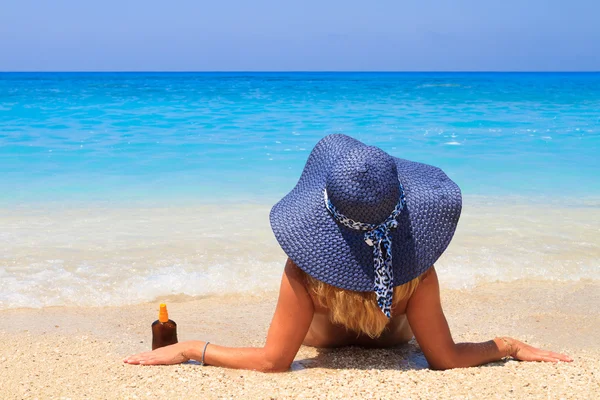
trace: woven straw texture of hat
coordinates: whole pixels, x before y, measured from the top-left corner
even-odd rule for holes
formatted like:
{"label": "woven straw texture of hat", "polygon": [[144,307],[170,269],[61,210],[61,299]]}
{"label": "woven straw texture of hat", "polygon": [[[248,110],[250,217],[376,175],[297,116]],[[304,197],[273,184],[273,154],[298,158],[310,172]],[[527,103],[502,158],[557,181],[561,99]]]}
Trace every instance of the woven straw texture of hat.
{"label": "woven straw texture of hat", "polygon": [[300,268],[313,277],[334,286],[355,291],[373,291],[374,277],[373,249],[364,240],[364,231],[353,230],[337,223],[326,208],[324,202],[324,189],[339,212],[356,221],[378,225],[387,218],[399,201],[399,182],[403,184],[407,205],[398,218],[398,228],[392,232],[392,243],[394,287],[414,279],[434,264],[450,243],[460,216],[462,201],[460,188],[437,167],[393,157],[375,147],[368,146],[350,137],[338,134],[325,137],[313,149],[298,183],[295,188],[272,208],[270,215],[271,226],[276,238],[284,251]]}

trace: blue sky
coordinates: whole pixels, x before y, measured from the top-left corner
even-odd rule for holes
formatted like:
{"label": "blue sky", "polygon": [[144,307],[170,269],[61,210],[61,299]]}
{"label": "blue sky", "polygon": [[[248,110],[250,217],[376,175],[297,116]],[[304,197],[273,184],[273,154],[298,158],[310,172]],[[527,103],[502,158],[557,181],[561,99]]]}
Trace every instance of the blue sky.
{"label": "blue sky", "polygon": [[71,71],[171,70],[175,71],[336,70],[448,71],[513,70],[600,70],[600,1],[594,0],[361,0],[299,0],[293,1],[277,0],[174,0],[170,1],[140,0],[0,0],[0,71],[39,71],[48,70]]}

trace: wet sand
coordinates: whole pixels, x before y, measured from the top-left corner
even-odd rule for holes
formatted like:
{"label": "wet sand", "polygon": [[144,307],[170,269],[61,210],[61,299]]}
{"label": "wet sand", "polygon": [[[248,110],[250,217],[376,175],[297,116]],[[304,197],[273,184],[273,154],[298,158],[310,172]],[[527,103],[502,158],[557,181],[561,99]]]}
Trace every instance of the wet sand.
{"label": "wet sand", "polygon": [[[150,348],[150,324],[156,317],[157,303],[118,307],[51,307],[39,309],[17,309],[0,311],[0,394],[1,399],[54,398],[128,399],[133,398],[327,398],[499,398],[553,399],[557,398],[600,399],[600,281],[561,282],[521,280],[483,284],[469,290],[444,290],[442,294],[445,310],[456,341],[484,341],[499,335],[513,336],[533,345],[567,353],[576,360],[572,363],[547,364],[511,361],[494,363],[480,367],[443,371],[431,371],[415,342],[395,349],[379,350],[352,348],[325,350],[302,347],[290,371],[278,374],[230,370],[193,364],[152,367],[125,365],[121,359],[129,354]],[[178,322],[180,340],[201,339],[232,346],[262,345],[276,301],[276,293],[267,292],[259,295],[195,298],[180,297],[167,299],[171,318]]]}

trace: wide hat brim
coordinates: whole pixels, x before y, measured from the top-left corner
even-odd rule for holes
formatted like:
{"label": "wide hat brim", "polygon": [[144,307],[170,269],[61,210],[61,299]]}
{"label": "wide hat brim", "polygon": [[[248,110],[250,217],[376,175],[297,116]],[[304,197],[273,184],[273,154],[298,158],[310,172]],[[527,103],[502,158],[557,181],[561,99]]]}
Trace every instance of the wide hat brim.
{"label": "wide hat brim", "polygon": [[[324,194],[327,174],[337,158],[358,146],[367,146],[361,142],[344,135],[330,135],[321,140],[311,152],[299,181],[292,191],[274,205],[270,213],[270,223],[275,236],[283,250],[296,265],[312,277],[339,288],[356,291],[373,291],[375,279],[373,249],[364,241],[364,232],[347,228],[337,223],[324,204]],[[452,239],[461,213],[462,199],[459,187],[439,168],[394,157],[397,167],[398,177],[404,188],[406,204],[398,219],[398,226],[392,233],[393,286],[398,286],[416,278],[432,266],[446,249]]]}

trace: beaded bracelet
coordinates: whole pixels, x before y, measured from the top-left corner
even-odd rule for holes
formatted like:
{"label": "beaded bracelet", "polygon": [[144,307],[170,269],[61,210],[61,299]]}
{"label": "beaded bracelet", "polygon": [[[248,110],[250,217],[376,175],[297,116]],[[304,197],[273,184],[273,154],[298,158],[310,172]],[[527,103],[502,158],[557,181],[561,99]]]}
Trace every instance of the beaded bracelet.
{"label": "beaded bracelet", "polygon": [[208,346],[210,342],[207,341],[205,344],[202,354],[201,362],[201,366],[204,366],[205,364],[205,354],[207,347]]}

